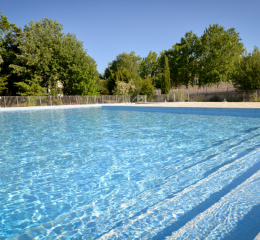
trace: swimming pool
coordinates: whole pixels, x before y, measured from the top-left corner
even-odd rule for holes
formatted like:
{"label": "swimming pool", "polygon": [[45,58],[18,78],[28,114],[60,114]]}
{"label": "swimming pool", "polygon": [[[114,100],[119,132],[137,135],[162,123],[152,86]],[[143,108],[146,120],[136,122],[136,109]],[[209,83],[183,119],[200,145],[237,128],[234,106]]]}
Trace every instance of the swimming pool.
{"label": "swimming pool", "polygon": [[259,231],[260,204],[260,125],[259,118],[192,114],[179,114],[159,112],[114,111],[97,108],[54,109],[0,112],[0,237],[14,239],[164,239],[237,239],[253,239]]}

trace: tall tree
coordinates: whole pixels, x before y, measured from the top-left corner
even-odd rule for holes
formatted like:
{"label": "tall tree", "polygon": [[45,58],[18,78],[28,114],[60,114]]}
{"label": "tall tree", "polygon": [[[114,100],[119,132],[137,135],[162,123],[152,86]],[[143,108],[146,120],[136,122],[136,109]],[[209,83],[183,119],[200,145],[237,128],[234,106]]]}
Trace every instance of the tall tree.
{"label": "tall tree", "polygon": [[172,61],[171,64],[174,64],[173,69],[176,71],[175,76],[182,85],[186,85],[187,88],[189,84],[193,85],[194,81],[195,76],[196,78],[197,72],[197,47],[199,43],[199,37],[191,31],[185,34],[185,37],[181,38],[181,41],[173,46],[173,51],[175,54],[175,61]]}
{"label": "tall tree", "polygon": [[243,57],[238,57],[235,62],[235,70],[232,75],[232,81],[236,88],[238,88],[242,90],[245,90],[260,89],[260,53],[259,48],[255,46],[253,52],[248,54],[246,51]]}
{"label": "tall tree", "polygon": [[6,81],[6,78],[2,76],[1,75],[1,65],[3,62],[2,56],[0,54],[0,94],[2,94],[2,92],[7,88],[5,87],[7,83]]}
{"label": "tall tree", "polygon": [[[164,69],[165,63],[165,57],[169,58],[168,59],[169,66],[170,72],[171,85],[177,87],[182,84],[180,80],[178,71],[179,69],[178,60],[179,56],[177,51],[175,49],[171,48],[172,49],[165,50],[161,52],[159,57],[158,58],[158,64],[159,74],[157,74],[158,78],[159,81],[160,79],[160,84],[161,86],[162,74]],[[156,84],[158,84],[157,81]]]}
{"label": "tall tree", "polygon": [[18,44],[16,39],[20,34],[22,32],[21,28],[19,28],[14,24],[9,22],[6,17],[1,14],[0,19],[0,55],[2,55],[3,62],[2,66],[2,70],[0,73],[0,77],[2,80],[2,82],[4,78],[7,84],[7,85],[4,92],[9,95],[14,95],[17,89],[14,85],[14,81],[21,81],[21,78],[18,77],[17,74],[12,73],[12,69],[8,66],[13,63],[15,61],[16,55],[17,54],[19,54]]}
{"label": "tall tree", "polygon": [[169,67],[168,58],[169,57],[165,56],[165,64],[162,76],[161,89],[161,93],[164,94],[169,94],[171,86],[170,81],[170,71]]}
{"label": "tall tree", "polygon": [[8,32],[15,27],[16,27],[15,24],[13,24],[9,22],[7,17],[2,15],[0,11],[1,16],[0,14],[0,51],[2,51],[3,50],[4,38],[7,32]]}
{"label": "tall tree", "polygon": [[154,83],[155,81],[155,74],[159,73],[158,72],[158,56],[156,52],[154,52],[150,51],[147,57],[143,58],[141,62],[140,67],[139,73],[143,80],[146,76],[154,77]]}
{"label": "tall tree", "polygon": [[232,73],[234,69],[234,61],[236,57],[242,55],[244,49],[239,34],[235,30],[235,28],[231,28],[227,30],[223,27],[217,24],[208,26],[201,37],[201,41],[198,52],[198,67],[199,81],[203,84],[217,84],[222,81],[229,81]]}
{"label": "tall tree", "polygon": [[83,47],[83,43],[76,39],[75,34],[63,34],[61,31],[63,26],[56,21],[46,18],[36,22],[31,22],[24,27],[24,31],[17,39],[21,54],[16,54],[16,59],[14,63],[9,66],[13,68],[13,73],[17,74],[28,81],[32,81],[37,74],[40,86],[51,90],[51,94],[57,94],[57,81],[62,81],[64,94],[98,94],[98,87],[97,82],[98,74],[95,62],[86,52]]}

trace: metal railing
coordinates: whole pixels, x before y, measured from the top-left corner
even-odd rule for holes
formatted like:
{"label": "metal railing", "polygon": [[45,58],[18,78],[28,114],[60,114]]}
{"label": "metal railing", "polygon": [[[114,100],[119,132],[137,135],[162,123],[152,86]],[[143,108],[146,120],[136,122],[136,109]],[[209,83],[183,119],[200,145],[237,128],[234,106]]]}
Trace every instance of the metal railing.
{"label": "metal railing", "polygon": [[42,106],[72,105],[89,104],[103,104],[120,103],[143,102],[177,102],[181,101],[186,102],[221,102],[225,101],[230,102],[260,102],[260,90],[246,91],[213,92],[196,92],[192,91],[187,93],[187,90],[179,89],[180,90],[175,90],[168,94],[152,95],[140,95],[136,96],[118,95],[110,95],[88,96],[0,96],[0,107],[19,107]]}
{"label": "metal railing", "polygon": [[97,96],[1,96],[0,99],[0,107],[20,107],[43,106],[47,106],[68,105],[92,104],[98,104],[121,103],[130,103],[130,96],[120,95],[101,95]]}

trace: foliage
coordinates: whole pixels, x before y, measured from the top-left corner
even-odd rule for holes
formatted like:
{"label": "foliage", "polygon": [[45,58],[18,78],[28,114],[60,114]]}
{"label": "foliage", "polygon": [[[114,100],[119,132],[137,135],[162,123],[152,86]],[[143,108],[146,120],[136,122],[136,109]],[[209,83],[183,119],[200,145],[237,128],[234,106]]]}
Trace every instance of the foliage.
{"label": "foliage", "polygon": [[113,92],[115,87],[116,87],[116,82],[119,81],[127,83],[131,80],[133,80],[136,87],[140,88],[142,85],[142,79],[139,74],[139,69],[141,61],[141,57],[134,54],[136,53],[132,51],[130,54],[125,53],[119,54],[113,62],[109,63],[108,67],[105,71],[104,76],[108,83],[107,84],[109,92],[111,93]]}
{"label": "foliage", "polygon": [[23,32],[17,39],[19,45],[18,47],[21,52],[20,54],[16,54],[16,60],[9,66],[13,68],[13,72],[25,79],[32,79],[34,75],[40,76],[42,80],[38,84],[42,87],[51,89],[52,94],[56,94],[57,90],[57,81],[62,81],[64,94],[91,95],[98,94],[98,87],[97,82],[98,74],[96,70],[96,62],[86,54],[88,53],[83,49],[83,43],[76,39],[75,34],[65,34],[61,33],[62,25],[55,21],[45,18],[38,22],[30,22],[28,26],[26,25]]}
{"label": "foliage", "polygon": [[6,33],[10,30],[15,27],[15,24],[10,23],[7,18],[7,17],[2,15],[0,11],[1,16],[0,14],[0,49],[1,51],[4,43],[4,37]]}
{"label": "foliage", "polygon": [[[42,96],[46,94],[42,93],[47,89],[41,87],[39,83],[42,81],[41,77],[35,75],[31,80],[27,80],[24,82],[19,82],[14,84],[18,87],[18,91],[17,94],[23,96]],[[26,83],[27,81],[28,83],[28,84]]]}
{"label": "foliage", "polygon": [[140,89],[135,84],[133,80],[130,80],[129,83],[126,83],[121,81],[117,81],[116,84],[116,88],[115,88],[113,93],[117,95],[138,95],[140,91]]}
{"label": "foliage", "polygon": [[3,76],[5,77],[0,76],[0,93],[1,95],[6,88],[7,90],[6,86],[7,84],[7,80],[8,76]]}
{"label": "foliage", "polygon": [[[199,40],[198,36],[191,31],[185,34],[185,37],[181,38],[181,41],[173,46],[173,48],[175,55],[175,62],[174,62],[175,66],[172,67],[172,70],[175,76],[178,80],[179,83],[180,82],[184,85],[188,86],[189,84],[193,85],[194,83],[194,78],[196,77],[197,73],[197,47]],[[170,62],[172,65],[173,61]],[[178,83],[177,84],[174,85],[178,85]]]}
{"label": "foliage", "polygon": [[0,72],[1,70],[1,65],[3,62],[2,56],[0,54]]}
{"label": "foliage", "polygon": [[236,59],[235,64],[235,70],[232,76],[232,81],[235,86],[236,87],[242,90],[245,90],[260,89],[260,53],[259,48],[255,46],[253,52],[248,54],[249,53],[245,52],[244,56]]}
{"label": "foliage", "polygon": [[199,43],[197,52],[198,56],[197,58],[198,64],[198,73],[200,84],[204,85],[207,84],[217,84],[223,81],[229,81],[232,73],[234,70],[234,62],[235,58],[243,53],[244,49],[239,34],[235,30],[235,28],[231,28],[227,30],[223,27],[217,24],[208,26],[204,32]]}
{"label": "foliage", "polygon": [[139,72],[140,76],[144,79],[146,76],[150,76],[150,77],[154,76],[155,78],[155,75],[158,71],[158,60],[157,53],[155,52],[150,51],[147,57],[143,58],[140,64],[140,67]]}
{"label": "foliage", "polygon": [[0,78],[3,80],[4,78],[7,85],[4,92],[10,94],[8,95],[15,93],[17,89],[14,85],[14,81],[21,81],[22,79],[17,76],[18,75],[12,73],[12,69],[8,66],[11,64],[15,61],[16,55],[17,54],[19,53],[18,46],[16,39],[16,37],[20,34],[22,30],[13,24],[10,23],[7,19],[8,18],[1,15],[0,22],[0,54],[1,54],[4,61],[2,65],[2,70],[0,74]]}
{"label": "foliage", "polygon": [[168,94],[170,91],[171,86],[170,83],[170,71],[168,62],[168,58],[169,57],[165,56],[165,64],[162,76],[161,89],[161,93],[164,94]]}
{"label": "foliage", "polygon": [[[259,88],[259,49],[255,48],[252,54],[246,54],[242,57],[244,49],[239,35],[234,28],[227,29],[217,24],[209,25],[200,38],[191,31],[186,33],[180,41],[167,50],[162,51],[159,56],[153,50],[143,59],[134,52],[119,54],[113,62],[109,63],[103,76],[96,71],[96,62],[87,53],[81,41],[77,40],[76,35],[62,33],[62,25],[56,21],[46,18],[36,22],[31,22],[22,29],[11,23],[0,13],[0,92],[10,95],[21,94],[39,94],[44,89],[51,89],[49,94],[55,95],[61,92],[70,95],[91,95],[121,93],[128,95],[135,93],[150,94],[154,93],[154,86],[161,89],[163,93],[168,93],[171,86],[179,87],[181,85],[192,86],[197,78],[199,85],[217,84],[223,81],[228,81],[232,79],[236,87],[244,90]],[[62,82],[63,88],[57,88],[57,81]]]}
{"label": "foliage", "polygon": [[[6,88],[7,81],[5,80],[7,80],[6,77],[3,77],[0,75],[0,95]],[[1,55],[0,56],[0,73],[1,75],[1,64],[4,62]]]}
{"label": "foliage", "polygon": [[154,95],[155,91],[154,93],[154,86],[152,85],[152,81],[150,77],[147,77],[143,80],[143,84],[141,88],[140,94],[143,95]]}
{"label": "foliage", "polygon": [[98,84],[100,93],[102,95],[109,95],[109,89],[108,91],[107,81],[102,79],[100,79]]}

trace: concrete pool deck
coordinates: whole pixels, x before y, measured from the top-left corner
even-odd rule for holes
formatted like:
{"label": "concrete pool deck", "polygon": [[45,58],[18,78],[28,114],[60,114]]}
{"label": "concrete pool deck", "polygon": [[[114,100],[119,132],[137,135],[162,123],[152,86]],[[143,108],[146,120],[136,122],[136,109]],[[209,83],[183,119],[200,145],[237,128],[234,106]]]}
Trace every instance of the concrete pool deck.
{"label": "concrete pool deck", "polygon": [[260,108],[260,102],[161,102],[157,103],[143,103],[131,105],[129,106],[146,107],[150,107],[148,106],[155,107],[191,107],[210,108]]}

